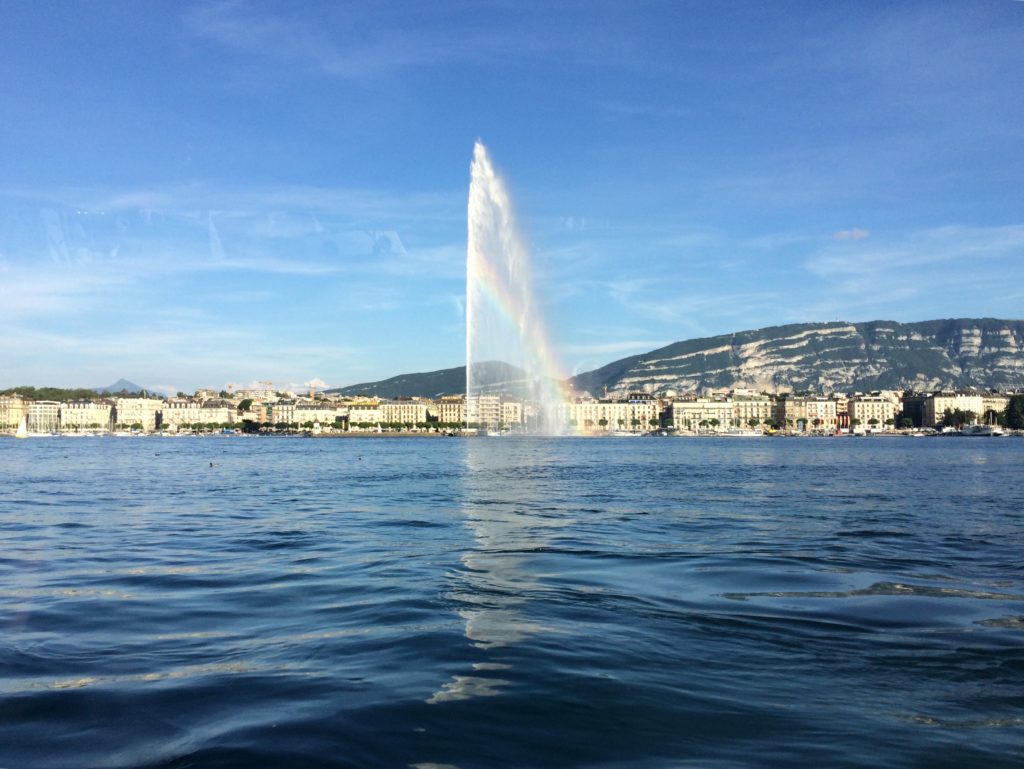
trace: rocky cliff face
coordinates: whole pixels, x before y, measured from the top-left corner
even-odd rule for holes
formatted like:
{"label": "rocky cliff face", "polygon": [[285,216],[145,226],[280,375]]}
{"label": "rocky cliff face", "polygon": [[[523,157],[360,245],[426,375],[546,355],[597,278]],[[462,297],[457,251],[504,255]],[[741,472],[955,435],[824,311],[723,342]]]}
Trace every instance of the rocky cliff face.
{"label": "rocky cliff face", "polygon": [[571,379],[577,390],[600,394],[606,386],[610,392],[671,389],[681,392],[712,388],[746,387],[761,390],[867,391],[881,389],[1024,388],[1024,322],[992,319],[951,319],[902,324],[890,321],[788,325],[676,343],[649,353],[624,359]]}

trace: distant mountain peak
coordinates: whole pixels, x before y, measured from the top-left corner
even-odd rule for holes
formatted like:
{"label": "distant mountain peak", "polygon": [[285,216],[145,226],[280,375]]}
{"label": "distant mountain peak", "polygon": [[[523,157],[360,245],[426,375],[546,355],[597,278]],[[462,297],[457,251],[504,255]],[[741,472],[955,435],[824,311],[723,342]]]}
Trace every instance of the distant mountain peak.
{"label": "distant mountain peak", "polygon": [[118,393],[122,392],[135,393],[141,392],[144,388],[128,380],[121,378],[111,385],[104,387],[99,387],[91,388],[100,393]]}

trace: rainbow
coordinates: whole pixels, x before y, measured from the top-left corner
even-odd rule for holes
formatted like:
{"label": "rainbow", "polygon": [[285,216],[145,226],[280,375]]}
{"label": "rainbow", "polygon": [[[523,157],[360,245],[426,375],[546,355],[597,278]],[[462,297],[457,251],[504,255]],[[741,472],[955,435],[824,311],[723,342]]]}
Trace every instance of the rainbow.
{"label": "rainbow", "polygon": [[533,298],[529,252],[515,226],[510,197],[502,180],[495,171],[483,143],[477,141],[474,148],[468,208],[466,331],[467,400],[474,393],[473,364],[489,356],[522,366],[530,378],[541,383],[539,406],[548,425],[567,425],[567,404],[572,397],[566,383],[567,377]]}

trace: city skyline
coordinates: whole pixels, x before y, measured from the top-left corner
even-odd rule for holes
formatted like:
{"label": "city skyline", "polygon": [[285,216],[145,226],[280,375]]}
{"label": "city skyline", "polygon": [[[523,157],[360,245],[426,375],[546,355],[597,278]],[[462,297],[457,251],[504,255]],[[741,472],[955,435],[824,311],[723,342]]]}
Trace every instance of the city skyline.
{"label": "city skyline", "polygon": [[713,8],[700,3],[443,4],[430,10],[389,3],[360,6],[213,3],[95,4],[82,14],[22,4],[4,8],[5,115],[0,131],[1,388],[16,385],[96,386],[123,376],[149,388],[174,391],[268,379],[298,384],[316,378],[333,387],[463,364],[466,200],[473,141],[482,137],[509,180],[534,257],[541,301],[568,375],[679,340],[796,322],[1020,316],[1024,270],[1023,173],[1024,3],[833,4],[795,3],[776,13],[748,2]]}

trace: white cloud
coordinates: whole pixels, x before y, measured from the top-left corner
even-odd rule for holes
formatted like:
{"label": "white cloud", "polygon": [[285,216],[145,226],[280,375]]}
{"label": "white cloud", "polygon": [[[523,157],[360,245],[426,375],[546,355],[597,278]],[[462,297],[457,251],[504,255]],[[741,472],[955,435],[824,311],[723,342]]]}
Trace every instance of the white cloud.
{"label": "white cloud", "polygon": [[842,241],[849,240],[860,240],[869,237],[871,233],[867,230],[858,228],[852,228],[854,229],[840,230],[833,234],[834,239]]}

